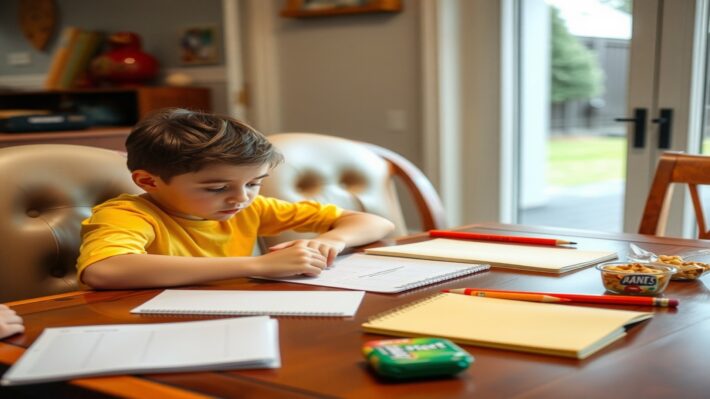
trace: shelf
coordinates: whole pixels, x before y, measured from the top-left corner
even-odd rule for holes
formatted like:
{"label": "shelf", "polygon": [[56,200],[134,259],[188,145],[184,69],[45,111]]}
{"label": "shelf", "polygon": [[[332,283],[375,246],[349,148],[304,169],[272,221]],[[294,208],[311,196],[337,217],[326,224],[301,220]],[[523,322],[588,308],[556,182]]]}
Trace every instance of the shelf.
{"label": "shelf", "polygon": [[119,150],[124,150],[124,142],[132,127],[140,119],[159,109],[178,107],[211,112],[210,90],[205,88],[191,87],[171,87],[145,86],[132,88],[109,88],[68,90],[0,92],[0,109],[47,110],[54,112],[80,113],[89,117],[92,127],[88,129],[44,132],[20,132],[10,133],[0,132],[0,147],[28,144],[57,143],[87,145]]}
{"label": "shelf", "polygon": [[0,132],[0,148],[19,145],[42,144],[67,144],[84,145],[97,147],[121,151],[125,151],[125,140],[132,129],[128,127],[105,127],[103,128],[92,128],[83,130],[67,131],[36,132],[22,133],[6,133]]}
{"label": "shelf", "polygon": [[48,131],[36,132],[12,133],[0,132],[0,143],[7,142],[12,142],[20,140],[27,141],[31,141],[48,139],[67,138],[80,138],[89,135],[100,137],[125,137],[132,129],[128,127],[103,127],[99,128],[91,128],[79,130],[65,131]]}
{"label": "shelf", "polygon": [[121,88],[61,90],[0,92],[0,109],[50,110],[56,112],[82,113],[88,116],[93,122],[95,126],[132,126],[139,120],[154,111],[162,108],[175,107],[180,107],[209,112],[211,109],[209,89],[194,87],[168,87],[147,86],[132,88]]}
{"label": "shelf", "polygon": [[338,5],[338,1],[329,2],[334,5],[320,8],[308,8],[303,0],[288,0],[281,12],[280,16],[291,18],[306,18],[356,14],[379,13],[387,13],[400,12],[402,8],[401,0],[371,0],[361,5]]}

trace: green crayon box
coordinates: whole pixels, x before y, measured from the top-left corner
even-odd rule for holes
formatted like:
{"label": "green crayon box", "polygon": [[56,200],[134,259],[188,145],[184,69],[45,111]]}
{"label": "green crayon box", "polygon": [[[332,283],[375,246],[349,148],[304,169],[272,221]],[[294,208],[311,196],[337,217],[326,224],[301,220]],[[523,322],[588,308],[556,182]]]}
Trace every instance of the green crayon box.
{"label": "green crayon box", "polygon": [[447,339],[433,338],[412,338],[410,339],[396,339],[372,341],[366,343],[363,347],[363,353],[371,368],[384,377],[396,379],[402,379],[451,376],[468,368],[473,361],[473,357],[458,346]]}

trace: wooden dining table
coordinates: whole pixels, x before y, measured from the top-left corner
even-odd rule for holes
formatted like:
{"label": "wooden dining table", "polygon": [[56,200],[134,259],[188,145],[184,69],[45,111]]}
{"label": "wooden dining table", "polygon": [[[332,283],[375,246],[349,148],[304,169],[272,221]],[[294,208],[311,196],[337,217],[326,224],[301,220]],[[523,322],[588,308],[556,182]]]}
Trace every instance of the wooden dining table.
{"label": "wooden dining table", "polygon": [[[189,398],[216,397],[300,398],[321,397],[365,398],[650,398],[710,398],[710,274],[694,281],[672,281],[663,295],[680,300],[679,308],[610,305],[616,309],[654,312],[654,318],[629,328],[625,337],[584,360],[472,346],[462,346],[476,359],[468,369],[453,377],[404,381],[391,381],[380,378],[368,368],[360,349],[366,342],[389,337],[363,332],[361,326],[370,316],[403,305],[445,289],[467,287],[529,291],[599,294],[605,293],[599,271],[591,267],[559,275],[526,272],[494,267],[489,271],[397,294],[367,293],[355,317],[278,317],[282,366],[276,369],[175,373],[83,378],[71,381],[1,388],[0,394],[34,397],[166,397]],[[81,291],[9,303],[24,319],[27,332],[0,341],[0,361],[6,369],[35,341],[44,328],[81,325],[168,322],[206,319],[198,316],[153,316],[130,314],[129,310],[158,294],[160,289],[121,291]],[[588,250],[615,250],[622,261],[628,257],[630,242],[658,254],[675,254],[710,248],[710,241],[554,228],[485,223],[457,228],[462,231],[558,238],[577,242],[577,248]],[[191,287],[200,289],[295,290],[328,290],[332,288],[248,279],[238,279]],[[412,242],[428,239],[425,233],[391,241],[385,244]]]}

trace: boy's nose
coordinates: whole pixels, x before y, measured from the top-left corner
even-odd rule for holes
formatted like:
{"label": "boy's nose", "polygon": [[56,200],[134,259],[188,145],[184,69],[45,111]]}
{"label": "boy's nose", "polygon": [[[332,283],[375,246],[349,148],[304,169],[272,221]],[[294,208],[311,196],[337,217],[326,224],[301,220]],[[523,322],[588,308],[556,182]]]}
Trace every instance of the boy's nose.
{"label": "boy's nose", "polygon": [[234,195],[233,195],[228,198],[228,202],[234,204],[242,203],[247,201],[248,199],[246,192],[242,191],[238,192],[235,192]]}

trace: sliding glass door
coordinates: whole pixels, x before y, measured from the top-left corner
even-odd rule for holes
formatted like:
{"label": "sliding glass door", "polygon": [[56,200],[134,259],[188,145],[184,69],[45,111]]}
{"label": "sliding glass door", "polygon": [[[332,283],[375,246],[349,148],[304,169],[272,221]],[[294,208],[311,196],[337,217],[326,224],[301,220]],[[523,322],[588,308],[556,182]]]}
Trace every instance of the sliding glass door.
{"label": "sliding glass door", "polygon": [[[522,0],[517,2],[519,16],[518,57],[518,218],[518,223],[611,231],[636,231],[658,155],[668,149],[696,152],[700,149],[700,120],[705,107],[697,82],[704,81],[697,71],[704,71],[705,49],[701,45],[707,32],[706,1],[684,0]],[[678,207],[670,228],[672,233],[681,234],[682,207]]]}

